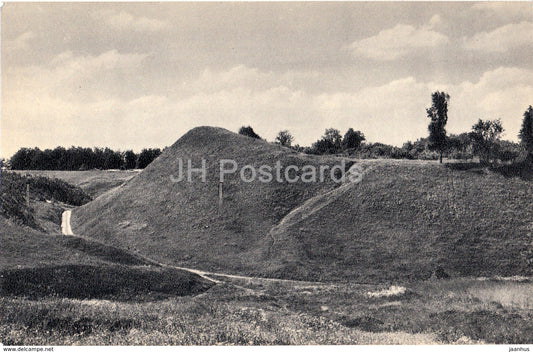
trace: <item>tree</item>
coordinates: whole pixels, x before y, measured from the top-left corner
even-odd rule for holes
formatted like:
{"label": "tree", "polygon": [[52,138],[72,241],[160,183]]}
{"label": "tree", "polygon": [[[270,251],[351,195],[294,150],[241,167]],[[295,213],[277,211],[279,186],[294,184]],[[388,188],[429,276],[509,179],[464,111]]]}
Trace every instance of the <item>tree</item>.
{"label": "tree", "polygon": [[119,152],[114,151],[109,148],[106,147],[104,150],[104,169],[120,169],[122,165],[122,158]]}
{"label": "tree", "polygon": [[448,110],[448,103],[450,98],[447,93],[437,91],[432,94],[432,106],[426,110],[427,116],[431,121],[428,127],[429,135],[429,149],[438,151],[440,155],[439,159],[442,164],[443,153],[446,151],[447,145],[447,139],[445,127],[447,123],[448,118],[447,114]]}
{"label": "tree", "polygon": [[255,133],[252,127],[248,126],[243,126],[239,129],[238,133],[242,135],[247,136],[252,138],[261,139],[261,137]]}
{"label": "tree", "polygon": [[502,140],[498,142],[498,152],[497,159],[503,162],[513,162],[520,156],[522,149],[520,144],[509,141]]}
{"label": "tree", "polygon": [[342,141],[342,148],[343,150],[352,149],[358,149],[363,141],[367,139],[365,138],[364,134],[360,131],[354,131],[353,128],[349,128],[344,137]]}
{"label": "tree", "polygon": [[494,159],[497,154],[499,145],[498,142],[502,132],[504,131],[501,121],[499,119],[495,120],[488,120],[484,121],[479,119],[477,123],[472,126],[472,131],[469,135],[472,141],[473,149],[473,153],[479,156],[481,161],[488,162]]}
{"label": "tree", "polygon": [[29,148],[20,148],[11,158],[10,160],[11,164],[13,170],[24,170],[31,169],[32,155],[33,151]]}
{"label": "tree", "polygon": [[533,109],[531,104],[528,109],[524,113],[524,117],[521,128],[519,133],[519,137],[526,150],[528,153],[528,159],[533,161]]}
{"label": "tree", "polygon": [[143,169],[147,166],[161,154],[161,150],[158,148],[154,149],[143,149],[140,154],[137,161],[138,167],[138,168]]}
{"label": "tree", "polygon": [[275,142],[277,144],[279,144],[286,147],[291,147],[291,145],[294,140],[294,138],[291,133],[287,130],[282,130],[284,131],[280,131],[276,137]]}
{"label": "tree", "polygon": [[448,138],[448,156],[457,159],[470,159],[473,157],[472,152],[472,141],[469,135],[470,134],[466,132],[458,135],[451,134]]}
{"label": "tree", "polygon": [[326,129],[324,135],[317,141],[312,145],[311,150],[312,154],[327,154],[325,153],[334,154],[341,150],[342,142],[342,137],[339,130],[332,128],[328,128],[330,129]]}
{"label": "tree", "polygon": [[124,153],[124,168],[127,169],[134,169],[136,166],[137,159],[137,155],[131,150],[129,150]]}

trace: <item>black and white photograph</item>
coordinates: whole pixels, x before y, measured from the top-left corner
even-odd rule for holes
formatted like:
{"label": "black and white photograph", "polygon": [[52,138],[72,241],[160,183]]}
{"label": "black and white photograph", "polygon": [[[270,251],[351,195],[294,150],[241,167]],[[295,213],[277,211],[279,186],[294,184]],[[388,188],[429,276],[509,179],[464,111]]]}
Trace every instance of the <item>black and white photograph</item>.
{"label": "black and white photograph", "polygon": [[0,343],[4,352],[50,352],[102,346],[119,350],[135,346],[181,349],[185,346],[221,347],[312,346],[317,349],[350,348],[447,348],[527,352],[533,349],[533,1],[441,2],[278,1],[256,2],[7,2],[1,3],[0,236]]}

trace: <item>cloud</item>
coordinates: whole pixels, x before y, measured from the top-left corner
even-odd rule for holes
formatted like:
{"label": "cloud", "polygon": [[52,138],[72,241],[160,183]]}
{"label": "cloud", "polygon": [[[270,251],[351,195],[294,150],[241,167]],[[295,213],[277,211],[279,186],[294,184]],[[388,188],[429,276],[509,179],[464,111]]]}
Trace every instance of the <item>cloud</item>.
{"label": "cloud", "polygon": [[[55,56],[49,63],[40,66],[34,65],[30,66],[14,67],[7,73],[2,76],[5,84],[4,90],[8,95],[15,94],[27,95],[29,100],[40,92],[45,92],[49,95],[64,100],[81,100],[90,101],[104,99],[118,92],[122,89],[128,89],[123,84],[129,84],[132,78],[136,77],[134,70],[138,69],[147,55],[132,53],[120,53],[116,50],[111,50],[94,56],[90,55],[75,55],[71,52],[67,51]],[[114,85],[121,80],[123,85]]]}
{"label": "cloud", "polygon": [[[95,99],[87,99],[85,91],[73,88],[72,82],[82,81],[89,75],[95,75],[98,81],[113,79],[115,88],[124,83],[125,75],[112,77],[112,72],[124,70],[120,65],[136,66],[143,58],[113,51],[94,56],[75,56],[67,52],[57,57],[52,65],[20,72],[6,82],[8,89],[3,91],[2,119],[2,155],[9,156],[22,146],[54,147],[60,145],[106,146],[123,149],[170,145],[191,128],[201,125],[219,126],[235,131],[242,125],[250,125],[263,137],[272,141],[279,130],[288,129],[295,135],[297,144],[309,145],[321,136],[326,128],[335,127],[344,132],[350,127],[363,131],[368,140],[398,145],[427,135],[427,120],[425,108],[429,107],[431,93],[436,90],[446,90],[451,96],[448,127],[449,132],[457,133],[468,131],[478,118],[501,118],[508,138],[516,140],[523,112],[531,102],[533,92],[533,70],[503,67],[484,73],[478,81],[449,84],[442,82],[424,82],[410,76],[392,80],[386,84],[334,92],[315,92],[304,89],[304,84],[291,86],[295,79],[315,79],[314,72],[267,72],[241,65],[225,70],[205,70],[187,85],[196,89],[164,93],[140,92],[134,97],[122,96],[112,89],[95,85],[94,89],[100,92]],[[203,89],[210,83],[215,89]]]}
{"label": "cloud", "polygon": [[438,26],[443,23],[441,16],[437,14],[432,16],[428,23],[428,27],[430,28],[434,28]]}
{"label": "cloud", "polygon": [[533,4],[529,1],[520,2],[518,1],[511,2],[491,1],[487,1],[485,2],[479,2],[472,5],[471,9],[475,12],[477,16],[482,15],[486,17],[495,17],[507,21],[526,20],[530,20],[533,9]]}
{"label": "cloud", "polygon": [[35,38],[35,34],[31,31],[26,31],[14,39],[12,40],[6,40],[4,44],[5,45],[4,50],[9,53],[20,50],[25,50],[29,48],[29,42],[33,39]]}
{"label": "cloud", "polygon": [[117,30],[128,31],[157,32],[167,30],[171,27],[170,23],[162,20],[139,16],[137,17],[125,11],[115,12],[117,11],[103,11],[99,14],[104,17],[105,23]]}
{"label": "cloud", "polygon": [[241,87],[245,87],[254,91],[265,90],[273,87],[286,86],[295,89],[312,86],[315,84],[320,84],[322,78],[318,71],[300,71],[292,70],[282,73],[275,73],[271,71],[261,71],[256,68],[251,68],[244,65],[238,65],[226,70],[221,70],[217,71],[207,68],[203,70],[197,78],[190,82],[185,82],[182,86],[182,91],[207,93],[225,90],[230,90]]}
{"label": "cloud", "polygon": [[499,52],[503,53],[513,49],[531,47],[533,44],[533,22],[523,22],[505,25],[490,32],[480,32],[469,38],[463,38],[463,47],[470,50],[492,52]]}
{"label": "cloud", "polygon": [[377,35],[354,42],[349,46],[356,55],[361,55],[375,60],[384,61],[391,61],[407,55],[417,50],[437,47],[448,43],[448,37],[432,29],[441,22],[440,16],[434,15],[426,26],[415,27],[410,25],[398,24],[393,28],[380,31]]}

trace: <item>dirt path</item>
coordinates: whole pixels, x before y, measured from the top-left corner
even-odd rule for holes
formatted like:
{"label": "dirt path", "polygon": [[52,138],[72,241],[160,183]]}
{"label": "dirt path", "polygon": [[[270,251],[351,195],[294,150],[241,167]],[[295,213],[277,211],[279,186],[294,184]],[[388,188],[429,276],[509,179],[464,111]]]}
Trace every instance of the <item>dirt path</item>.
{"label": "dirt path", "polygon": [[71,210],[67,210],[62,213],[62,221],[61,226],[62,234],[65,235],[74,235],[71,228],[70,222],[71,214]]}
{"label": "dirt path", "polygon": [[[243,280],[250,280],[270,282],[304,283],[310,284],[310,282],[282,279],[256,277],[252,277],[211,272],[165,264],[144,256],[137,253],[130,253],[152,264],[162,267],[171,268],[186,271],[197,275],[213,283],[222,283],[222,282],[212,277],[214,277]],[[86,238],[82,236],[76,235],[72,232],[70,223],[72,211],[70,210],[65,210],[62,214],[62,221],[61,228],[63,234],[78,237],[86,240],[95,241],[92,239]],[[319,283],[311,282],[314,284],[321,284]]]}

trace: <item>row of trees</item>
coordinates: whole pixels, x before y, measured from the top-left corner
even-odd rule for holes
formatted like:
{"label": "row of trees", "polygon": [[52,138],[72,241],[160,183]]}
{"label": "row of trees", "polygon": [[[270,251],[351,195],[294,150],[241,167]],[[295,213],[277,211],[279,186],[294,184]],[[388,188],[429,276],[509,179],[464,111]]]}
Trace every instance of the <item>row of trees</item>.
{"label": "row of trees", "polygon": [[144,168],[160,155],[162,151],[158,148],[152,149],[144,149],[138,154],[130,150],[123,152],[113,150],[109,148],[93,148],[71,147],[67,149],[60,147],[54,149],[24,148],[19,149],[10,159],[10,168],[16,170],[78,170],[101,169],[127,169]]}
{"label": "row of trees", "polygon": [[[451,97],[446,93],[437,91],[431,95],[432,106],[426,110],[430,122],[428,126],[429,136],[413,142],[407,142],[400,148],[380,143],[365,143],[365,134],[350,127],[343,137],[338,129],[332,128],[326,129],[324,135],[309,147],[293,146],[294,136],[287,130],[280,131],[275,139],[275,143],[307,154],[337,154],[342,153],[363,158],[396,158],[419,159],[440,159],[441,163],[444,156],[459,159],[470,159],[477,155],[482,162],[505,161],[514,160],[524,151],[528,158],[533,161],[533,109],[531,105],[525,112],[519,135],[521,144],[499,140],[504,130],[500,120],[479,120],[470,131],[457,135],[447,135],[446,126],[448,119],[448,105]],[[2,167],[9,166],[13,169],[68,170],[111,169],[125,169],[144,168],[162,153],[159,148],[143,149],[139,155],[130,150],[124,152],[114,151],[109,148],[92,148],[72,147],[68,149],[58,147],[54,149],[22,148],[14,154],[7,165],[2,159]],[[262,139],[250,126],[244,126],[239,129],[239,134],[253,138]]]}
{"label": "row of trees", "polygon": [[[479,119],[477,123],[473,125],[471,131],[455,135],[448,135],[446,131],[446,125],[448,121],[448,106],[450,97],[447,93],[436,91],[431,96],[432,106],[426,110],[430,122],[428,126],[429,136],[413,142],[409,141],[400,148],[380,143],[364,143],[365,139],[364,134],[351,128],[342,136],[339,130],[332,128],[326,129],[324,135],[309,147],[292,146],[294,138],[288,130],[281,130],[275,138],[275,143],[309,154],[337,154],[342,153],[363,158],[430,159],[439,159],[441,163],[444,156],[456,159],[473,159],[476,155],[481,162],[510,161],[517,159],[524,151],[531,159],[533,154],[533,109],[530,105],[525,112],[521,130],[519,136],[521,144],[501,140],[500,138],[504,130],[500,119],[486,120]],[[244,126],[239,130],[240,134],[250,137],[262,139],[250,126]]]}
{"label": "row of trees", "polygon": [[[500,137],[504,130],[500,119],[490,120],[485,120],[479,119],[477,123],[473,125],[470,132],[454,138],[447,136],[445,127],[448,120],[448,106],[450,97],[447,93],[437,91],[432,94],[432,104],[430,108],[426,109],[427,117],[431,120],[428,126],[429,136],[428,138],[429,142],[428,147],[432,150],[438,151],[441,164],[443,155],[453,149],[461,148],[463,152],[470,148],[472,155],[478,156],[480,161],[489,163],[498,160],[511,160],[518,157],[519,151],[511,142],[504,141],[500,141]],[[531,105],[524,113],[522,125],[519,136],[522,146],[525,150],[528,158],[532,158],[533,152],[533,109]]]}
{"label": "row of trees", "polygon": [[[294,139],[293,135],[287,130],[283,130],[278,133],[275,139],[275,143],[287,147],[291,147],[300,151],[304,151],[310,154],[335,154],[344,151],[357,149],[365,139],[364,134],[360,131],[356,131],[350,127],[343,137],[338,129],[330,128],[325,130],[325,134],[309,148],[305,148],[298,146],[291,146]],[[250,126],[243,126],[239,129],[238,133],[252,138],[261,139]]]}

